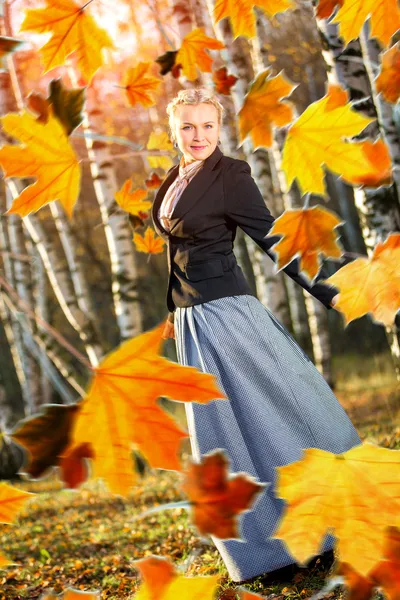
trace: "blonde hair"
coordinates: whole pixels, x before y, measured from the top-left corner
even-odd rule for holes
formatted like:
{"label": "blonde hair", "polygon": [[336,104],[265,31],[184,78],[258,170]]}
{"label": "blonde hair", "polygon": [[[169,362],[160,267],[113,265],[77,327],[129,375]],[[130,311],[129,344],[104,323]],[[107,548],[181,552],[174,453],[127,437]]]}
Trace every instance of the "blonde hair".
{"label": "blonde hair", "polygon": [[179,105],[195,105],[202,103],[212,104],[217,109],[218,115],[218,121],[220,126],[222,125],[222,121],[224,108],[223,106],[214,94],[212,90],[204,87],[199,88],[192,88],[181,90],[178,93],[168,104],[166,110],[169,117],[169,125],[170,135],[172,142],[176,141],[174,129],[175,121],[176,107]]}

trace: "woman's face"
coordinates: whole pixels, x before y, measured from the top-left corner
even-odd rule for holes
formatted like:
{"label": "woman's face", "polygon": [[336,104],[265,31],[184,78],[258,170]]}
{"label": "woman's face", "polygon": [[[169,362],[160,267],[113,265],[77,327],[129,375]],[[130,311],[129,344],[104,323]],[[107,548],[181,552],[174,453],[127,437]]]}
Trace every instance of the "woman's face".
{"label": "woman's face", "polygon": [[213,153],[218,143],[220,128],[218,121],[218,110],[211,104],[205,103],[201,103],[197,105],[177,105],[175,113],[175,134],[178,145],[185,158],[185,164],[194,160],[204,160]]}

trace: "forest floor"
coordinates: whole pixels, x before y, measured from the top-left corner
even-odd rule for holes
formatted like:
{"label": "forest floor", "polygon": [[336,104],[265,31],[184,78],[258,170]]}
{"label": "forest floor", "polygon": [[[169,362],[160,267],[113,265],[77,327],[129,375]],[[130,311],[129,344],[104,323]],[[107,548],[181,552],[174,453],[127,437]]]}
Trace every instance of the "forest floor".
{"label": "forest floor", "polygon": [[[75,491],[62,489],[53,476],[36,482],[13,482],[14,486],[37,494],[25,504],[16,522],[11,525],[0,525],[0,552],[16,563],[0,570],[0,600],[36,600],[52,592],[59,595],[69,587],[82,591],[98,591],[102,600],[133,599],[140,585],[140,576],[132,561],[151,555],[167,556],[187,576],[218,574],[220,578],[215,600],[236,600],[235,588],[250,591],[272,600],[305,600],[323,588],[329,575],[333,573],[335,564],[328,570],[324,570],[318,561],[311,569],[303,568],[287,581],[274,583],[261,576],[250,583],[239,586],[230,580],[223,562],[213,544],[205,538],[200,538],[190,520],[190,514],[183,507],[153,513],[137,520],[135,518],[149,508],[162,504],[186,499],[180,489],[180,476],[177,472],[152,470],[143,477],[126,500],[110,494],[99,481],[88,482]],[[349,358],[336,366],[337,384],[335,393],[356,427],[362,440],[393,449],[400,449],[400,390],[386,357],[374,358],[356,365]],[[345,597],[345,587],[340,585],[322,597],[337,600]],[[377,589],[373,598],[383,598]],[[346,374],[351,369],[352,377]]]}

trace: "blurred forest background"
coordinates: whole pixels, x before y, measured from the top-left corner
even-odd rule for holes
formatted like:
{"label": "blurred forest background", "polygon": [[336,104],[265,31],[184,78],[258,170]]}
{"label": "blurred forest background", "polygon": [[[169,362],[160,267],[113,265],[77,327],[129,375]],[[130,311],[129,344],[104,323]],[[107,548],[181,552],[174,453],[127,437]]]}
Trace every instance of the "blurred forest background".
{"label": "blurred forest background", "polygon": [[[315,18],[312,2],[297,2],[298,8],[268,19],[256,6],[257,36],[252,39],[234,38],[228,18],[214,25],[207,0],[144,0],[140,2],[95,0],[91,13],[99,25],[105,28],[115,43],[116,51],[105,50],[106,62],[85,90],[84,122],[71,133],[71,142],[82,162],[82,188],[71,222],[58,202],[53,202],[30,216],[4,215],[15,197],[31,180],[14,178],[11,185],[0,182],[0,272],[2,279],[0,302],[0,415],[2,431],[10,431],[20,419],[36,413],[44,403],[74,403],[87,386],[89,373],[78,358],[60,342],[60,336],[95,366],[103,356],[124,341],[156,325],[167,316],[166,297],[168,278],[166,252],[150,255],[136,250],[127,214],[118,208],[114,196],[128,178],[132,178],[132,189],[143,188],[153,172],[163,179],[166,169],[181,158],[168,141],[164,150],[148,147],[152,133],[168,135],[166,105],[182,87],[216,86],[212,73],[201,73],[195,82],[167,73],[153,106],[131,105],[121,82],[125,72],[140,62],[152,62],[152,73],[157,76],[160,70],[155,58],[178,47],[183,37],[197,26],[226,45],[222,51],[210,51],[214,71],[224,66],[238,79],[227,94],[216,92],[225,109],[221,149],[227,155],[246,160],[272,214],[277,218],[285,209],[304,205],[296,185],[288,190],[278,164],[284,131],[276,132],[273,148],[253,150],[249,140],[238,146],[237,116],[251,82],[259,72],[269,67],[273,76],[282,71],[297,87],[291,96],[299,114],[326,93],[327,80],[343,83],[358,110],[369,116],[376,116],[372,82],[378,66],[372,55],[380,49],[371,39],[368,57],[357,39],[344,48],[334,25]],[[234,250],[239,263],[257,296],[284,324],[313,359],[353,418],[370,424],[394,418],[399,405],[400,394],[387,332],[367,314],[345,326],[343,316],[333,309],[328,311],[284,274],[275,274],[273,261],[238,229]],[[368,191],[355,189],[331,173],[325,174],[329,197],[310,196],[309,205],[322,204],[339,216],[344,223],[337,229],[345,253],[341,261],[324,261],[328,275],[360,255],[370,256],[377,242],[385,239],[390,232],[400,231],[400,205],[395,183]],[[21,110],[32,92],[47,96],[51,80],[60,78],[66,88],[84,87],[72,55],[64,66],[43,74],[38,50],[44,37],[31,33],[18,34],[25,8],[39,8],[38,1],[16,0],[2,3],[1,35],[25,39],[21,48],[4,58],[0,75],[1,115]],[[400,112],[395,105],[391,107],[391,120],[400,144]],[[173,339],[164,342],[162,353],[172,360],[177,360]],[[180,412],[182,405],[163,399],[169,410]],[[363,135],[375,138],[374,123]],[[143,223],[152,227],[150,211]],[[156,190],[148,189],[148,199],[153,200]],[[51,336],[46,322],[57,332]]]}

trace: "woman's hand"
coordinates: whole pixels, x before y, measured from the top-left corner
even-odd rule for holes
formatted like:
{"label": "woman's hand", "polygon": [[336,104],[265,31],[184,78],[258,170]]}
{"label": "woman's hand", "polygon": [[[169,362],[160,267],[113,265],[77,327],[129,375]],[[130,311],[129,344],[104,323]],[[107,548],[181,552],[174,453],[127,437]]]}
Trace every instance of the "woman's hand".
{"label": "woman's hand", "polygon": [[339,294],[336,294],[332,299],[330,304],[333,308],[334,306],[337,302],[339,297]]}
{"label": "woman's hand", "polygon": [[171,338],[175,339],[174,328],[174,323],[167,320],[162,334],[162,338],[165,339]]}

